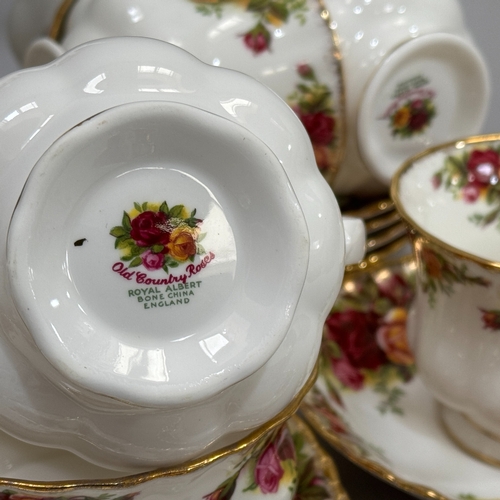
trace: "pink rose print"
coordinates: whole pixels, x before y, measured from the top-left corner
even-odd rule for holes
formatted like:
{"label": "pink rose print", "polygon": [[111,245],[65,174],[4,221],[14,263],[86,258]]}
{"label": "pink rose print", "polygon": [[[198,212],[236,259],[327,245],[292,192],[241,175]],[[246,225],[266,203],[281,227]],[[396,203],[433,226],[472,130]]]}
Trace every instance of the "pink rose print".
{"label": "pink rose print", "polygon": [[363,388],[364,377],[359,370],[352,365],[347,358],[334,359],[335,358],[331,360],[332,364],[332,368],[333,372],[336,376],[345,386],[350,388],[354,390],[359,390]]}
{"label": "pink rose print", "polygon": [[482,213],[475,213],[468,217],[469,221],[481,227],[497,222],[496,228],[500,231],[500,149],[497,144],[483,149],[472,146],[462,154],[450,155],[445,159],[443,167],[434,174],[431,181],[435,189],[444,188],[445,191],[451,192],[455,199],[460,199],[466,203],[473,204],[480,200],[492,208]]}
{"label": "pink rose print", "polygon": [[254,478],[256,483],[264,494],[271,493],[276,493],[278,490],[280,481],[283,476],[284,472],[281,466],[280,461],[275,444],[271,442],[260,456],[256,465],[254,473]]}
{"label": "pink rose print", "polygon": [[257,55],[269,49],[270,38],[270,34],[263,24],[261,22],[251,30],[245,34],[243,38],[246,46],[256,55]]}
{"label": "pink rose print", "polygon": [[149,250],[142,254],[142,263],[146,269],[153,271],[154,270],[160,269],[163,267],[165,256],[161,253],[154,253],[150,250]]}

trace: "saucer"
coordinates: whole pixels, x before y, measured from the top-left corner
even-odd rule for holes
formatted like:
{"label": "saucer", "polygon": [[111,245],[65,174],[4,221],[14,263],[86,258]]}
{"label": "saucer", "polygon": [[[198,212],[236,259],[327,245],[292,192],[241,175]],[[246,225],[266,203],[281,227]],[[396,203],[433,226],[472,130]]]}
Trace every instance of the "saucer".
{"label": "saucer", "polygon": [[353,462],[378,477],[407,492],[423,498],[452,500],[499,498],[500,470],[475,459],[458,448],[447,434],[441,424],[438,405],[416,374],[409,382],[397,378],[390,386],[390,390],[386,392],[389,373],[385,365],[374,384],[368,384],[359,391],[343,389],[339,391],[332,388],[332,382],[338,382],[332,371],[323,370],[314,387],[301,405],[301,412],[321,437]]}
{"label": "saucer", "polygon": [[[100,498],[99,494],[105,491],[111,499],[130,499],[136,497],[141,500],[165,495],[169,498],[177,498],[175,489],[169,490],[167,481],[175,475],[175,469],[161,469],[151,472],[125,477],[118,477],[116,472],[93,465],[66,451],[35,446],[17,440],[6,434],[0,432],[0,447],[2,458],[0,462],[0,494],[20,495],[31,500],[46,498],[49,492],[58,492],[58,497],[75,498],[86,489],[85,499]],[[340,481],[335,464],[319,444],[307,424],[297,416],[293,416],[286,424],[285,428],[294,441],[297,453],[298,493],[305,495],[313,491],[317,500],[349,500]],[[242,483],[226,499],[260,498],[258,490],[242,491]],[[281,481],[275,498],[287,498],[288,486],[287,481]],[[216,498],[207,494],[204,498]],[[67,477],[74,478],[70,482]],[[89,477],[96,478],[89,481]]]}

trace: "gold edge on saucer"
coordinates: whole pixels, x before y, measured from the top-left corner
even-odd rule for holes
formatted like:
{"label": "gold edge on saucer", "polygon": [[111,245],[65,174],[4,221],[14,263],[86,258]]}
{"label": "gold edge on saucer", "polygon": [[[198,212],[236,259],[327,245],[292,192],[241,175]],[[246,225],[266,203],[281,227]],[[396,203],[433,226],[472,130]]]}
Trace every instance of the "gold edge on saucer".
{"label": "gold edge on saucer", "polygon": [[156,479],[184,475],[199,469],[226,457],[249,448],[272,431],[282,425],[296,413],[302,401],[314,384],[318,376],[319,368],[319,361],[317,361],[305,384],[286,407],[273,418],[236,443],[222,448],[205,456],[177,466],[157,469],[153,471],[110,479],[94,480],[37,481],[33,481],[18,479],[0,478],[0,487],[10,487],[28,491],[51,492],[71,491],[77,489],[124,489],[140,485]]}
{"label": "gold edge on saucer", "polygon": [[333,460],[321,446],[317,440],[313,432],[307,423],[296,414],[291,419],[292,424],[304,438],[308,445],[312,448],[314,456],[314,462],[317,469],[321,471],[324,476],[328,488],[332,494],[332,500],[349,500],[349,497],[341,482],[338,470]]}
{"label": "gold edge on saucer", "polygon": [[408,493],[435,500],[454,500],[445,496],[429,487],[410,482],[398,477],[387,468],[374,461],[360,455],[353,451],[352,449],[338,434],[324,426],[316,414],[315,407],[304,401],[300,408],[300,412],[315,431],[329,444],[356,465],[364,469],[370,473]]}

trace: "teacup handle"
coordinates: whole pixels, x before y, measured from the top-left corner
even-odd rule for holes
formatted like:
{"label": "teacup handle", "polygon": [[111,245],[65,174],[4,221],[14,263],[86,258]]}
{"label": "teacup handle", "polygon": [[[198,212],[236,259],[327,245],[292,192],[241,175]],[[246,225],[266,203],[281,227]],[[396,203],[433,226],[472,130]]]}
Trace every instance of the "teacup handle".
{"label": "teacup handle", "polygon": [[42,37],[31,43],[27,50],[26,50],[23,63],[25,68],[46,64],[52,61],[64,53],[63,47],[56,41],[48,37]]}
{"label": "teacup handle", "polygon": [[365,254],[366,232],[364,224],[362,220],[357,218],[344,216],[342,217],[345,236],[345,265],[350,265],[355,264],[362,260]]}

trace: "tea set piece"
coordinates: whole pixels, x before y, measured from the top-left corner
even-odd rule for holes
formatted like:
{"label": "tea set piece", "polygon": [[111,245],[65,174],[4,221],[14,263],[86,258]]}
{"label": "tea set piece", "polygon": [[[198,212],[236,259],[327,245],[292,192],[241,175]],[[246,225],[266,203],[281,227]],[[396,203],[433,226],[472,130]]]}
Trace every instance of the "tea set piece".
{"label": "tea set piece", "polygon": [[226,456],[216,458],[209,464],[199,461],[177,467],[159,469],[130,476],[123,476],[114,471],[99,468],[65,451],[38,447],[18,441],[0,432],[0,445],[3,457],[8,455],[10,466],[0,464],[0,493],[7,499],[24,497],[32,500],[46,498],[50,495],[71,499],[83,498],[97,499],[104,495],[113,500],[166,498],[172,500],[186,498],[214,498],[224,492],[233,499],[264,498],[270,495],[289,500],[296,494],[303,494],[313,489],[321,500],[347,500],[334,462],[323,450],[306,424],[299,417],[295,416],[265,439],[253,443],[248,440],[239,444],[240,450]]}
{"label": "tea set piece", "polygon": [[324,4],[336,33],[346,88],[346,104],[347,142],[345,159],[333,185],[336,194],[353,193],[369,195],[385,193],[391,177],[405,159],[433,145],[462,136],[478,133],[484,120],[489,99],[489,85],[488,74],[482,57],[471,38],[462,18],[460,2],[453,0],[438,2],[424,0],[387,2],[383,0],[355,3],[348,0],[325,0]]}
{"label": "tea set piece", "polygon": [[[162,40],[181,47],[208,64],[234,69],[249,74],[271,88],[295,110],[308,132],[313,145],[318,166],[327,180],[332,183],[343,156],[345,143],[344,107],[344,91],[338,54],[330,30],[321,15],[322,9],[317,0],[305,0],[298,2],[282,2],[278,8],[273,2],[261,2],[256,6],[235,1],[159,0],[139,0],[131,7],[118,0],[72,0],[61,3],[59,11],[55,14],[52,29],[40,37],[33,36],[33,42],[25,49],[22,59],[27,66],[43,64],[84,42],[100,38],[116,36],[143,36]],[[12,16],[21,18],[22,0],[19,5],[14,4]],[[17,30],[10,35],[15,45],[19,46]]]}
{"label": "tea set piece", "polygon": [[480,458],[500,465],[500,410],[498,389],[500,377],[499,364],[499,345],[500,315],[497,302],[500,294],[500,194],[498,187],[500,168],[500,137],[495,135],[468,138],[434,148],[411,159],[400,169],[393,180],[392,193],[397,209],[409,227],[417,266],[417,293],[409,314],[408,333],[421,379],[442,406],[442,418],[450,434],[466,449]]}
{"label": "tea set piece", "polygon": [[105,396],[130,404],[152,408],[167,408],[197,404],[246,379],[267,363],[282,342],[290,328],[305,281],[309,252],[309,235],[300,204],[276,155],[259,139],[229,120],[184,104],[165,102],[127,104],[105,111],[67,132],[51,145],[31,171],[12,218],[8,234],[7,262],[15,306],[27,328],[27,343],[35,341],[42,362],[48,360],[60,373],[54,382],[63,388],[69,384],[101,399]]}
{"label": "tea set piece", "polygon": [[[276,416],[301,394],[313,374],[324,320],[341,285],[345,265],[361,258],[365,240],[361,221],[346,220],[345,228],[333,193],[317,169],[312,148],[302,125],[291,109],[269,89],[244,74],[204,64],[184,51],[156,39],[131,38],[98,40],[73,49],[52,64],[15,73],[0,81],[2,128],[0,155],[0,190],[5,216],[0,221],[0,235],[10,248],[0,271],[2,304],[0,309],[2,374],[0,424],[9,434],[41,445],[66,448],[99,465],[118,470],[136,471],[182,463],[235,443]],[[284,305],[274,318],[269,338],[251,330],[262,318],[268,301]],[[234,181],[243,168],[255,170],[255,178],[240,185]],[[189,358],[183,364],[170,356],[185,355],[186,347],[199,361],[197,368]],[[237,349],[241,341],[246,349],[235,353],[234,361],[223,361],[224,349]],[[164,135],[173,124],[184,127],[185,137]],[[195,305],[207,292],[214,308]],[[189,296],[160,298],[161,294],[186,292]],[[234,175],[222,165],[228,158],[234,163]],[[56,270],[54,281],[49,280],[43,266]],[[246,150],[238,166],[234,151]],[[77,328],[69,334],[67,328],[76,319]],[[205,145],[209,137],[222,147]],[[271,299],[263,286],[276,290]],[[141,322],[151,321],[155,328],[145,328]],[[267,283],[267,274],[275,276],[273,284]],[[297,237],[286,243],[287,232]],[[144,307],[156,301],[156,309]],[[182,386],[181,377],[191,382]],[[286,292],[278,290],[286,282]]]}

